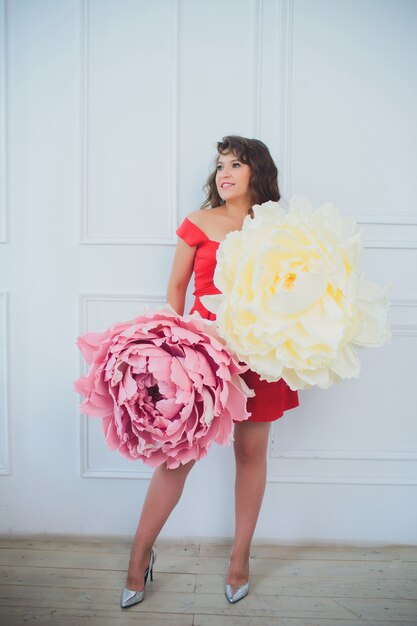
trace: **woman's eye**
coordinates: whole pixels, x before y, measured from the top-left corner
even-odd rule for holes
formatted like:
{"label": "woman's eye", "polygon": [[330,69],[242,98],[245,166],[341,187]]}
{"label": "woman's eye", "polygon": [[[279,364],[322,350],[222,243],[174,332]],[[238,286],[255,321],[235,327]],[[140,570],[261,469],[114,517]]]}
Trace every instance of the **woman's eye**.
{"label": "woman's eye", "polygon": [[233,162],[233,167],[240,167],[240,163],[239,162],[235,162],[234,164]]}
{"label": "woman's eye", "polygon": [[220,171],[222,169],[222,165],[217,165],[217,171]]}

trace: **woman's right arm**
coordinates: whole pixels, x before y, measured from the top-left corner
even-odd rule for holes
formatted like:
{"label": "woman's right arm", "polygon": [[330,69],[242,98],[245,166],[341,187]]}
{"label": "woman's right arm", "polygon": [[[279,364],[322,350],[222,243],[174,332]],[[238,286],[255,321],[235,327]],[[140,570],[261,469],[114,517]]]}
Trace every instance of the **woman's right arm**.
{"label": "woman's right arm", "polygon": [[184,311],[186,293],[189,282],[193,272],[194,263],[194,259],[196,251],[196,247],[192,247],[179,238],[177,245],[173,262],[171,274],[168,282],[167,297],[168,302],[178,314],[183,315]]}

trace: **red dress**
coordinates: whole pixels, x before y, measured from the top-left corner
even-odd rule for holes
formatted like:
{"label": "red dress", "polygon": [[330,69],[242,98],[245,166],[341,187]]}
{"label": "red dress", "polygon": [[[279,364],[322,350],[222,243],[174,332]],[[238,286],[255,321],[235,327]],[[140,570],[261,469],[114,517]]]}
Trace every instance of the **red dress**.
{"label": "red dress", "polygon": [[[200,296],[220,293],[214,284],[213,277],[216,265],[216,255],[219,243],[209,239],[202,230],[186,218],[175,233],[191,247],[197,247],[194,261],[195,299],[191,312],[198,311],[203,318],[213,320],[217,317],[205,308],[200,301]],[[247,408],[251,415],[248,421],[257,422],[266,422],[275,421],[283,415],[284,411],[299,406],[297,391],[292,391],[283,379],[271,383],[260,380],[259,375],[250,369],[242,376],[250,388],[254,389],[256,395],[248,400]]]}

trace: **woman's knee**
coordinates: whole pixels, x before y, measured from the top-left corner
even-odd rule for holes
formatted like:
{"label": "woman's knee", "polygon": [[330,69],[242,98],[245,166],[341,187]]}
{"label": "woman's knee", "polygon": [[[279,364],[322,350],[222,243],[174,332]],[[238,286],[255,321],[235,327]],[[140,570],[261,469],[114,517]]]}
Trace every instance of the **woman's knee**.
{"label": "woman's knee", "polygon": [[266,460],[266,448],[263,446],[256,445],[250,442],[245,442],[243,443],[235,444],[235,453],[236,461],[242,464],[247,464],[258,463],[262,462]]}
{"label": "woman's knee", "polygon": [[235,433],[234,446],[236,461],[240,463],[261,463],[266,460],[269,432],[270,427],[269,423],[256,423],[246,422],[235,425]]}

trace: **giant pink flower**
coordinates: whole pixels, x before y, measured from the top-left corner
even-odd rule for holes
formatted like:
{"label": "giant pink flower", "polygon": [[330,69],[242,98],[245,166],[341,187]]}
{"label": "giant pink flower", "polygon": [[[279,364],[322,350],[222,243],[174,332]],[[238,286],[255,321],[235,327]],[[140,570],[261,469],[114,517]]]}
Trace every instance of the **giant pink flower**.
{"label": "giant pink flower", "polygon": [[167,308],[113,326],[101,333],[88,332],[77,339],[77,344],[90,367],[88,374],[75,382],[75,389],[85,397],[79,409],[85,414],[102,418],[102,427],[110,448],[117,449],[124,455],[133,459],[139,458],[152,467],[166,462],[168,468],[175,468],[193,459],[197,460],[204,456],[213,441],[225,446],[232,439],[233,421],[243,421],[249,417],[246,407],[247,397],[252,394],[239,375],[247,370],[217,336],[214,324],[195,315],[181,316]]}

